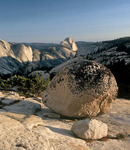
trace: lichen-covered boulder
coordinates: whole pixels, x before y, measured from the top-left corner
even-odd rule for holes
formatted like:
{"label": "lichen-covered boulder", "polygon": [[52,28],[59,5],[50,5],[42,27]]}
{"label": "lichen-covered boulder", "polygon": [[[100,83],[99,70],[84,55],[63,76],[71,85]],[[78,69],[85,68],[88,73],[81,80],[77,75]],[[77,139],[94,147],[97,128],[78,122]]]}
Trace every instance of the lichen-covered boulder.
{"label": "lichen-covered boulder", "polygon": [[72,61],[72,64],[64,68],[53,78],[48,88],[43,94],[42,99],[44,104],[57,113],[58,113],[64,116],[76,118],[93,117],[101,114],[106,113],[109,108],[111,103],[115,98],[117,94],[118,89],[116,81],[112,73],[104,66],[98,63],[84,59],[77,59],[77,61]]}

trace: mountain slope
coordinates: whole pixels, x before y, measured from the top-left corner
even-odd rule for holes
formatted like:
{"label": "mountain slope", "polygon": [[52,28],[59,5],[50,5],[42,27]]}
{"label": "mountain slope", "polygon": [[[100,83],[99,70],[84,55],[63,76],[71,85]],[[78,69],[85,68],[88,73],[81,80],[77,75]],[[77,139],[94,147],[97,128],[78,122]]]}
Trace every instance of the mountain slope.
{"label": "mountain slope", "polygon": [[86,55],[90,53],[96,52],[97,51],[101,51],[109,49],[113,47],[118,47],[120,45],[130,43],[130,37],[123,37],[125,38],[121,38],[113,40],[108,41],[96,42],[76,42],[77,45],[79,50],[77,52],[77,56]]}
{"label": "mountain slope", "polygon": [[[71,39],[73,38],[66,38],[65,41],[61,42],[61,44],[54,47],[52,47],[45,49],[35,49],[31,47],[32,46],[25,44],[27,45],[22,44],[10,43],[3,40],[0,40],[0,57],[1,61],[0,68],[0,75],[2,76],[11,74],[9,75],[12,75],[15,71],[16,73],[19,69],[20,67],[20,72],[22,71],[23,75],[26,71],[26,73],[30,73],[33,70],[37,70],[37,68],[52,68],[62,63],[70,58],[72,58],[75,56],[77,48],[76,43]],[[11,68],[10,67],[12,63],[15,67]],[[33,47],[37,47],[37,45],[33,44]],[[10,59],[8,64],[8,59],[7,59],[9,57]],[[24,67],[21,68],[21,65],[22,67],[24,63]],[[42,45],[41,43],[40,47]],[[4,63],[4,64],[2,63],[3,61]]]}

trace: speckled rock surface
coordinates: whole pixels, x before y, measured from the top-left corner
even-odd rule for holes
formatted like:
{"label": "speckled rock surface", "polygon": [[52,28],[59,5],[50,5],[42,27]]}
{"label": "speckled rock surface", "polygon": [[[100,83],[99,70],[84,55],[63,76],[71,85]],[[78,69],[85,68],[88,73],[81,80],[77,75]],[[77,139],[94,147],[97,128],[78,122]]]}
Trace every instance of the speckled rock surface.
{"label": "speckled rock surface", "polygon": [[102,114],[106,113],[110,106],[110,105],[117,95],[118,88],[117,85],[116,81],[110,70],[105,67],[104,66],[93,61],[89,61],[84,59],[77,59],[77,61],[72,61],[72,64],[71,64],[63,69],[60,73],[53,78],[47,90],[44,92],[42,97],[43,103],[54,111],[64,116],[78,118],[89,117],[93,117]]}

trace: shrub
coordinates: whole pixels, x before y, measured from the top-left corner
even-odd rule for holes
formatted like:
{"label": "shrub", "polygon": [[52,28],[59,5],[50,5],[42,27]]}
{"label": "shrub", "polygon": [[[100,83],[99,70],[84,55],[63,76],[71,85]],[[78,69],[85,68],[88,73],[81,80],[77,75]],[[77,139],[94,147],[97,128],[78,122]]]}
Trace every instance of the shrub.
{"label": "shrub", "polygon": [[17,86],[19,88],[20,92],[24,94],[25,95],[29,94],[33,94],[35,96],[41,96],[41,94],[48,86],[50,80],[49,78],[46,80],[44,80],[44,79],[39,76],[41,75],[36,74],[35,78],[32,78],[32,79],[21,76],[17,75],[19,76],[15,75],[13,78],[9,78],[6,80],[2,80],[0,77],[0,87],[5,88],[3,89],[9,88],[13,88],[11,87]]}
{"label": "shrub", "polygon": [[29,83],[28,83],[30,87],[30,91],[34,94],[36,95],[40,95],[45,89],[46,91],[46,89],[48,86],[50,79],[49,78],[46,80],[45,80],[41,77],[39,77],[41,76],[37,73],[35,77],[34,79],[33,77],[32,81],[31,79]]}
{"label": "shrub", "polygon": [[118,133],[116,136],[116,137],[118,140],[126,138],[124,137],[126,136],[122,133]]}

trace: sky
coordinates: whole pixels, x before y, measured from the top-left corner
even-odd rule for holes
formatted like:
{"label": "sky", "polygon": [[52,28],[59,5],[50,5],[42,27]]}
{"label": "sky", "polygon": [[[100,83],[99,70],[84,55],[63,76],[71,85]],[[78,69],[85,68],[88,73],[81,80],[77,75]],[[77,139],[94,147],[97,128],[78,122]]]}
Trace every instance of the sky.
{"label": "sky", "polygon": [[11,42],[30,42],[55,43],[59,43],[67,37],[72,37],[76,41],[99,41],[110,40],[126,36],[130,36],[130,0],[0,0],[0,39]]}

